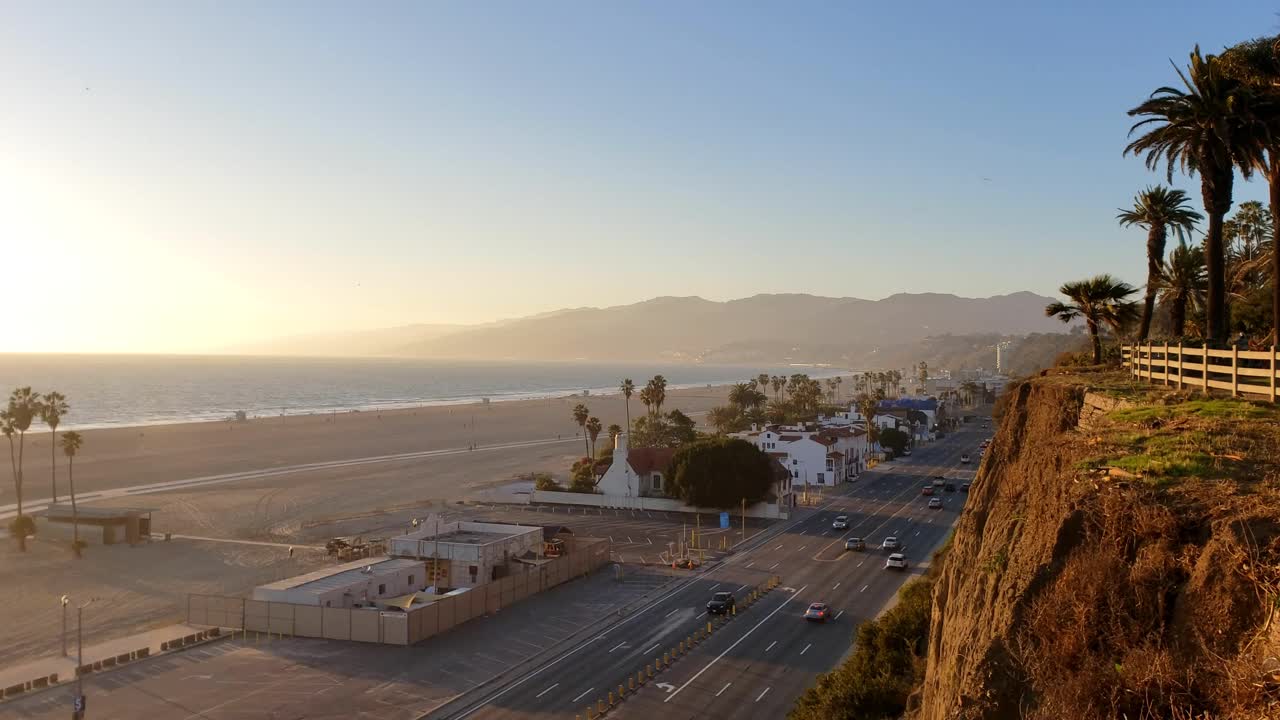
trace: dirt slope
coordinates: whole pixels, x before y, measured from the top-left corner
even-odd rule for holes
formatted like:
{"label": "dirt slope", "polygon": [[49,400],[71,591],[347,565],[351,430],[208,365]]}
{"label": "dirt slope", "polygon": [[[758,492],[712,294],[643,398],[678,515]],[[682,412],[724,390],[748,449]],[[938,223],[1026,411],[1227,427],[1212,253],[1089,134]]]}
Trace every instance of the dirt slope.
{"label": "dirt slope", "polygon": [[1085,375],[1036,378],[1011,389],[991,448],[983,462],[943,573],[936,583],[925,682],[913,700],[910,716],[918,720],[965,718],[1279,718],[1280,631],[1270,620],[1280,594],[1280,504],[1276,468],[1280,446],[1276,409],[1231,401],[1206,401],[1133,384],[1121,375]]}

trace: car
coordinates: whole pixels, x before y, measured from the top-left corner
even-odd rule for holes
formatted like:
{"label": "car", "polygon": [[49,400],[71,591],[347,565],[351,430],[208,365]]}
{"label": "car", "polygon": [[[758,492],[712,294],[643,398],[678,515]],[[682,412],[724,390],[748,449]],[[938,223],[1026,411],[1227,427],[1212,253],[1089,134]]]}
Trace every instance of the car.
{"label": "car", "polygon": [[803,616],[807,621],[822,622],[826,622],[830,617],[830,610],[827,604],[820,602],[816,602],[809,605]]}
{"label": "car", "polygon": [[940,498],[934,497],[929,500],[928,504],[928,508],[933,509],[938,509],[942,508],[943,504]]}
{"label": "car", "polygon": [[969,492],[970,488],[970,483],[963,483],[960,488],[962,492]]}
{"label": "car", "polygon": [[902,456],[910,456],[912,453],[910,449],[908,448],[904,448],[902,452]]}
{"label": "car", "polygon": [[862,538],[856,537],[850,537],[845,542],[845,549],[849,551],[861,551],[865,550],[865,543]]}
{"label": "car", "polygon": [[896,550],[900,548],[897,538],[894,536],[889,536],[884,539],[881,548],[887,550]]}
{"label": "car", "polygon": [[893,553],[886,560],[885,569],[894,569],[903,570],[907,569],[908,565],[904,555],[900,553]]}
{"label": "car", "polygon": [[934,493],[934,489],[932,485],[927,485],[922,487],[921,492],[922,496],[932,496]]}
{"label": "car", "polygon": [[836,530],[844,530],[849,528],[849,521],[848,517],[844,515],[840,515],[835,518],[832,524],[832,528]]}
{"label": "car", "polygon": [[944,492],[955,492],[956,488],[955,483],[949,482],[944,485]]}
{"label": "car", "polygon": [[962,454],[960,460],[961,464],[968,464],[970,461],[970,456],[967,454]]}
{"label": "car", "polygon": [[935,488],[940,487],[946,482],[945,478],[940,476],[936,476],[932,482],[932,484]]}
{"label": "car", "polygon": [[729,592],[715,592],[711,600],[706,605],[706,610],[708,614],[727,614],[733,611],[735,604],[735,599],[733,593]]}

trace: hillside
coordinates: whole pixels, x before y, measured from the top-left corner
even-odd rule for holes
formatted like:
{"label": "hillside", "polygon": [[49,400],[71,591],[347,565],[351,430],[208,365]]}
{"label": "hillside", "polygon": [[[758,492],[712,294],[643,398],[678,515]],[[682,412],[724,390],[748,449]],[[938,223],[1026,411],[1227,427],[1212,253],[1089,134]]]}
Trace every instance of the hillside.
{"label": "hillside", "polygon": [[770,362],[827,362],[851,365],[876,362],[878,352],[915,345],[927,337],[945,333],[956,335],[983,333],[1006,335],[1063,331],[1063,325],[1044,317],[1043,308],[1052,299],[1025,292],[987,298],[966,298],[941,294],[899,294],[877,301],[804,295],[761,295],[719,303],[695,297],[661,297],[634,304],[604,308],[580,308],[459,331],[407,344],[398,350],[405,355],[440,358],[621,361],[652,360],[721,363]]}
{"label": "hillside", "polygon": [[1206,400],[1131,381],[1125,374],[1083,374],[1042,376],[1014,387],[1007,398],[994,442],[981,467],[934,590],[924,683],[909,705],[913,720],[1176,718],[1280,718],[1280,626],[1272,622],[1280,592],[1280,414],[1276,407],[1231,400]]}

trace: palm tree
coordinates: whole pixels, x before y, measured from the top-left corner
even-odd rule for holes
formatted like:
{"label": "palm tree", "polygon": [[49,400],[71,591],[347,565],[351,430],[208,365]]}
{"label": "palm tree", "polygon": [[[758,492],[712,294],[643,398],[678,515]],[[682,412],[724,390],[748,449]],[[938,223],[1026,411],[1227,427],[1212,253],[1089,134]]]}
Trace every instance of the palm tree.
{"label": "palm tree", "polygon": [[728,400],[730,404],[739,408],[746,408],[754,403],[753,391],[749,384],[745,383],[735,383],[730,389],[728,396]]}
{"label": "palm tree", "polygon": [[1045,312],[1048,317],[1059,317],[1065,324],[1080,317],[1085,318],[1092,344],[1094,364],[1102,364],[1102,347],[1099,326],[1106,325],[1119,335],[1125,325],[1133,320],[1137,314],[1136,303],[1129,301],[1129,297],[1137,292],[1135,288],[1107,274],[1102,274],[1086,280],[1065,283],[1059,290],[1071,303],[1054,302],[1046,306]]}
{"label": "palm tree", "polygon": [[786,380],[783,376],[773,376],[770,381],[771,387],[773,388],[775,396],[775,400],[779,399],[782,391],[785,386]]}
{"label": "palm tree", "polygon": [[667,381],[663,375],[659,374],[654,376],[649,383],[654,389],[652,396],[654,402],[655,414],[660,415],[662,407],[665,401],[665,390],[667,386]]}
{"label": "palm tree", "polygon": [[767,392],[770,385],[770,376],[765,373],[760,373],[755,379],[761,391]]}
{"label": "palm tree", "polygon": [[1280,345],[1280,241],[1280,212],[1280,36],[1259,38],[1241,43],[1227,49],[1220,58],[1224,73],[1249,87],[1254,92],[1252,114],[1261,126],[1261,132],[1254,134],[1255,141],[1247,159],[1250,164],[1265,175],[1268,183],[1271,212],[1271,233],[1273,240],[1270,250],[1271,276],[1273,280],[1272,310],[1273,314],[1272,342]]}
{"label": "palm tree", "polygon": [[622,434],[622,427],[617,424],[612,424],[607,427],[607,432],[610,442],[616,442],[617,438]]}
{"label": "palm tree", "polygon": [[633,381],[629,378],[625,378],[620,385],[620,389],[624,397],[625,410],[626,416],[626,424],[627,432],[631,431],[631,425],[629,413],[629,402],[634,392],[635,388]]}
{"label": "palm tree", "polygon": [[68,461],[68,475],[70,499],[72,507],[73,525],[73,550],[76,557],[81,557],[81,546],[78,534],[78,513],[74,486],[73,465],[74,458],[82,444],[82,437],[78,432],[70,431],[63,434],[61,443],[63,451]]}
{"label": "palm tree", "polygon": [[22,516],[23,498],[22,489],[19,479],[16,462],[16,454],[14,442],[14,436],[17,432],[7,408],[0,411],[0,434],[4,435],[8,441],[10,453],[12,479],[15,487],[16,507],[18,516]]}
{"label": "palm tree", "polygon": [[603,425],[598,417],[592,416],[585,422],[585,429],[590,437],[590,444],[588,457],[595,458],[596,443],[599,435],[603,429]]}
{"label": "palm tree", "polygon": [[654,404],[653,393],[653,387],[650,385],[646,385],[639,393],[640,400],[646,409],[646,414],[651,417],[654,415],[653,404]]}
{"label": "palm tree", "polygon": [[1171,334],[1175,337],[1183,337],[1188,307],[1199,308],[1203,303],[1206,280],[1203,249],[1199,246],[1189,246],[1183,241],[1171,251],[1161,268],[1160,274],[1156,282],[1160,302],[1169,308],[1171,319]]}
{"label": "palm tree", "polygon": [[726,434],[734,429],[742,415],[739,407],[729,406],[715,406],[708,413],[708,421],[716,430],[719,434]]}
{"label": "palm tree", "polygon": [[[30,386],[14,389],[9,399],[6,410],[7,422],[18,435],[18,449],[15,476],[15,484],[18,498],[18,513],[14,520],[14,527],[28,527],[29,519],[24,521],[24,517],[21,511],[21,496],[24,484],[23,462],[24,458],[25,434],[34,420],[39,415],[42,405],[39,393],[33,392]],[[18,532],[20,550],[25,551],[26,532]],[[12,461],[12,439],[11,444],[11,463]]]}
{"label": "palm tree", "polygon": [[572,409],[572,415],[573,419],[583,431],[584,443],[586,450],[586,457],[591,457],[590,448],[588,441],[586,430],[586,424],[590,414],[588,408],[583,404],[579,403]]}
{"label": "palm tree", "polygon": [[1120,210],[1117,219],[1122,227],[1137,225],[1147,229],[1147,282],[1137,339],[1140,343],[1148,338],[1158,285],[1169,230],[1173,230],[1181,237],[1192,229],[1203,216],[1188,206],[1189,199],[1184,191],[1157,185],[1147,189],[1135,196],[1133,209]]}
{"label": "palm tree", "polygon": [[56,430],[62,418],[69,412],[70,408],[64,396],[60,392],[52,391],[45,394],[40,410],[40,416],[42,421],[49,426],[51,434],[51,492],[52,502],[57,503],[56,476],[56,451],[57,447]]}
{"label": "palm tree", "polygon": [[1202,199],[1208,220],[1205,243],[1208,286],[1206,336],[1211,341],[1225,341],[1227,330],[1223,228],[1224,219],[1231,206],[1235,166],[1239,166],[1242,176],[1250,178],[1254,166],[1249,161],[1260,141],[1261,127],[1250,110],[1251,94],[1246,86],[1225,74],[1215,56],[1202,57],[1198,45],[1191,54],[1187,74],[1174,66],[1187,91],[1172,87],[1160,87],[1146,101],[1129,111],[1129,115],[1146,117],[1131,127],[1130,135],[1149,124],[1157,124],[1125,147],[1124,154],[1145,155],[1145,163],[1152,171],[1165,164],[1169,183],[1176,167],[1186,174],[1200,174]]}

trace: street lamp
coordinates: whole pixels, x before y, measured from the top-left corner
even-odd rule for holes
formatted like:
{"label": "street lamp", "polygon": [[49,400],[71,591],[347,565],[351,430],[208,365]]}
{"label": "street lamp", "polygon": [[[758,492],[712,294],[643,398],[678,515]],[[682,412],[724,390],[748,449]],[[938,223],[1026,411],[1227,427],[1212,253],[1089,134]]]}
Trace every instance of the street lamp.
{"label": "street lamp", "polygon": [[77,606],[77,657],[76,678],[75,697],[73,701],[74,710],[73,715],[73,720],[82,720],[85,712],[85,701],[82,689],[82,674],[80,669],[83,665],[82,622],[82,610],[97,600],[96,596]]}
{"label": "street lamp", "polygon": [[67,657],[67,610],[70,598],[65,594],[60,597],[60,602],[62,610],[62,627],[61,640],[62,656]]}

